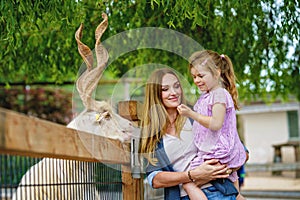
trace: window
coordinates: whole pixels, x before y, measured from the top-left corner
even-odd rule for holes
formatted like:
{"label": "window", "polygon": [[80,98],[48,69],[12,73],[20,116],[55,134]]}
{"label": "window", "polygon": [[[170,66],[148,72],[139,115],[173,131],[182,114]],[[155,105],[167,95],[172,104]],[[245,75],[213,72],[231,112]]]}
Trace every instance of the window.
{"label": "window", "polygon": [[289,135],[289,139],[293,140],[298,139],[298,140],[300,139],[299,132],[298,116],[298,112],[296,111],[288,111],[287,113],[288,121]]}

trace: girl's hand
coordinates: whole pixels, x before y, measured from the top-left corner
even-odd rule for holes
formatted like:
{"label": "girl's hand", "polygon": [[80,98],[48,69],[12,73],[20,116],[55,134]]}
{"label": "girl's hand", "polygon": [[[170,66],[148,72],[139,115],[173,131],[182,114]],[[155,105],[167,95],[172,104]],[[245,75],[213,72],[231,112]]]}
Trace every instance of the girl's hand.
{"label": "girl's hand", "polygon": [[192,112],[191,108],[183,104],[182,104],[178,106],[177,105],[177,109],[180,115],[182,115],[186,117],[190,117],[190,113]]}
{"label": "girl's hand", "polygon": [[242,194],[241,196],[240,192],[236,198],[236,200],[246,200],[246,199]]}

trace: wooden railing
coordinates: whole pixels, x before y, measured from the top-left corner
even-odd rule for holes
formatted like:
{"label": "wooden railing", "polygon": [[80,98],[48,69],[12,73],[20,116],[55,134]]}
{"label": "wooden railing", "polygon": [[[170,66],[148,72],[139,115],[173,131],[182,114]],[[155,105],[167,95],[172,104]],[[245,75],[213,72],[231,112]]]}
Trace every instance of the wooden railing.
{"label": "wooden railing", "polygon": [[[0,153],[3,154],[18,155],[36,157],[46,157],[66,159],[94,162],[110,163],[115,164],[122,164],[122,168],[123,200],[138,200],[143,199],[143,179],[134,179],[131,174],[130,155],[130,143],[124,144],[116,140],[83,132],[79,132],[61,125],[22,114],[6,109],[0,108]],[[130,104],[130,109],[123,109],[119,109],[119,114],[126,117],[130,116],[133,120],[138,117],[132,118],[138,113],[131,113],[137,109],[133,107],[138,104],[130,102],[122,102],[123,107],[127,108],[127,106],[123,106]],[[91,147],[94,151],[88,151]]]}
{"label": "wooden railing", "polygon": [[[282,149],[285,147],[292,147],[294,150],[295,159],[295,163],[290,163],[293,164],[298,164],[298,168],[295,169],[296,173],[296,178],[300,178],[300,141],[287,141],[287,142],[279,144],[275,144],[273,145],[274,151],[274,155],[273,162],[276,163],[282,163]],[[274,171],[273,170],[273,175],[281,175],[281,171],[280,170],[276,171],[278,170]]]}
{"label": "wooden railing", "polygon": [[[272,146],[274,150],[273,162],[272,163],[258,164],[246,164],[246,171],[249,172],[272,172],[272,175],[278,176],[282,175],[282,171],[294,171],[295,173],[295,178],[300,178],[300,141],[287,141],[289,142],[278,144],[276,144],[272,145]],[[282,162],[282,158],[283,154],[282,149],[286,147],[292,147],[294,150],[294,155],[295,159],[294,162]]]}

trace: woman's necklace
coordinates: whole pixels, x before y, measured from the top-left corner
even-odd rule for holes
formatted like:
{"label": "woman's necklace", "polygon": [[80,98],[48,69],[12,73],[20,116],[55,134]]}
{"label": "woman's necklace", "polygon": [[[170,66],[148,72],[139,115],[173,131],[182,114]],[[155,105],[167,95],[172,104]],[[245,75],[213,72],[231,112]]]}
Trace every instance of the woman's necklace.
{"label": "woman's necklace", "polygon": [[174,134],[176,133],[176,128],[175,124],[177,116],[173,117],[172,116],[172,120],[169,119],[169,122],[167,126],[167,131],[168,133],[173,135]]}
{"label": "woman's necklace", "polygon": [[176,131],[175,124],[173,123],[174,124],[170,124],[172,123],[168,124],[166,132],[171,135],[175,135]]}
{"label": "woman's necklace", "polygon": [[175,128],[175,124],[170,124],[169,123],[168,128]]}
{"label": "woman's necklace", "polygon": [[168,124],[168,127],[175,127],[175,122],[176,120],[173,121]]}

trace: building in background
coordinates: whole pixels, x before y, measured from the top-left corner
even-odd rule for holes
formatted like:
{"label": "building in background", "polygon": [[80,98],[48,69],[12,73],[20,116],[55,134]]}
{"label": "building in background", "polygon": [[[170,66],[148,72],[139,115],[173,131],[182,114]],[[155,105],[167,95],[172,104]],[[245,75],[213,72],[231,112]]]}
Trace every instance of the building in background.
{"label": "building in background", "polygon": [[[250,155],[248,162],[250,164],[263,164],[273,162],[274,150],[271,145],[283,143],[293,140],[300,140],[299,120],[300,102],[292,102],[290,103],[274,103],[269,105],[267,104],[255,104],[243,106],[237,113],[239,121],[239,130],[242,139],[248,149],[249,149]],[[282,162],[294,162],[295,158],[294,149],[291,147],[286,147],[282,149]]]}

